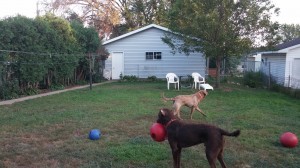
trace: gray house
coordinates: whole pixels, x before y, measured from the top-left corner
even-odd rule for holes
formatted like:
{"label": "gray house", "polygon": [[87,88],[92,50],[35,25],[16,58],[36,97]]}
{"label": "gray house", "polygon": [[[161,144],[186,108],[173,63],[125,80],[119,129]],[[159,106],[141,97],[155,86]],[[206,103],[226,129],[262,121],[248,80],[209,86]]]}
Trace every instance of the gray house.
{"label": "gray house", "polygon": [[112,79],[120,79],[120,74],[129,76],[133,75],[139,78],[146,78],[151,76],[155,76],[158,78],[165,78],[167,73],[172,72],[180,76],[190,75],[194,72],[198,72],[203,76],[205,76],[206,66],[206,60],[202,53],[191,53],[187,55],[177,52],[173,54],[170,47],[162,41],[161,37],[164,37],[165,33],[172,33],[167,28],[153,24],[152,24],[136,30],[112,39],[103,42],[104,47],[107,49],[110,55],[105,62],[105,73],[110,73]]}
{"label": "gray house", "polygon": [[[300,38],[298,38],[293,40],[276,46],[277,51],[262,52],[255,55],[252,55],[254,56],[256,61],[261,61],[261,64],[259,64],[259,69],[264,73],[268,75],[271,75],[273,79],[277,83],[286,87],[290,87],[296,89],[300,89]],[[258,67],[257,65],[256,70]]]}

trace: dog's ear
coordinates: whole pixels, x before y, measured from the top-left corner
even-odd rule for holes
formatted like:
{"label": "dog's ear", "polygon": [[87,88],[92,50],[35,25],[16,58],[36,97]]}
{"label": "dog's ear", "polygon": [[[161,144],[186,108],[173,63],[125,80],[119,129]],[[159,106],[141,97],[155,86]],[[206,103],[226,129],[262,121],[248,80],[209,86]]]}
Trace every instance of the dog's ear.
{"label": "dog's ear", "polygon": [[166,115],[164,109],[161,109],[160,112],[164,117]]}
{"label": "dog's ear", "polygon": [[206,90],[202,90],[204,91],[200,91],[206,96],[208,95],[208,92]]}

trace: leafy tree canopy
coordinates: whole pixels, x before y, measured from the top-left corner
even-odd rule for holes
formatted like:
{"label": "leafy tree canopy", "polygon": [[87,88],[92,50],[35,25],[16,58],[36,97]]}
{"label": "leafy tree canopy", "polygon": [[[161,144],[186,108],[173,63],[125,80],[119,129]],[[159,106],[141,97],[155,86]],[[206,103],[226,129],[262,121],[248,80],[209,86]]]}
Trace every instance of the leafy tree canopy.
{"label": "leafy tree canopy", "polygon": [[12,83],[18,85],[22,92],[27,89],[37,89],[42,82],[44,86],[49,87],[52,83],[63,85],[70,81],[72,76],[74,76],[74,70],[77,68],[81,58],[86,56],[86,52],[96,52],[100,47],[100,40],[96,31],[92,28],[85,28],[82,23],[71,24],[66,20],[50,14],[32,19],[22,16],[10,17],[0,21],[0,38],[2,39],[0,42],[0,70],[7,72],[0,79],[4,81],[0,86]]}
{"label": "leafy tree canopy", "polygon": [[298,24],[282,24],[284,25],[280,25],[279,32],[279,36],[280,36],[282,40],[281,42],[285,42],[293,40],[293,39],[300,38],[300,25]]}
{"label": "leafy tree canopy", "polygon": [[[65,18],[69,17],[75,13],[81,21],[86,23],[96,28],[101,38],[107,38],[111,37],[112,32],[114,37],[115,36],[119,35],[131,30],[153,23],[164,25],[164,19],[165,15],[171,4],[172,0],[63,0],[65,1],[57,0],[45,0],[42,2],[43,10],[55,14],[62,14]],[[126,26],[126,30],[122,29]]]}
{"label": "leafy tree canopy", "polygon": [[[168,28],[177,35],[176,36],[168,35],[163,39],[169,45],[176,51],[188,53],[190,52],[197,51],[204,53],[205,56],[216,60],[217,72],[217,78],[216,87],[218,87],[220,82],[220,70],[221,60],[226,57],[236,57],[248,51],[253,46],[258,45],[257,41],[265,40],[266,34],[273,24],[270,20],[271,15],[278,12],[278,9],[268,0],[240,0],[236,2],[232,0],[176,0],[172,6],[168,14]],[[178,44],[178,40],[183,41]]]}

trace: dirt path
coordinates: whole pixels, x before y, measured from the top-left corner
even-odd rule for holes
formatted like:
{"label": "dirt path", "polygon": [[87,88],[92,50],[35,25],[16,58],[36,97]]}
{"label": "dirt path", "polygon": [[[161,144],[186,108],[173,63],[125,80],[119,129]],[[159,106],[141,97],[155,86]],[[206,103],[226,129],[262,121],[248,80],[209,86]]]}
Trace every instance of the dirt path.
{"label": "dirt path", "polygon": [[[0,106],[3,105],[10,105],[17,102],[21,102],[27,100],[33,99],[46,96],[56,94],[73,90],[81,89],[89,87],[91,85],[83,85],[85,86],[80,86],[67,89],[55,91],[41,94],[29,96],[16,99],[8,100],[4,101],[0,101]],[[110,83],[113,81],[106,81],[106,82],[94,84],[91,86],[103,85],[101,84]]]}

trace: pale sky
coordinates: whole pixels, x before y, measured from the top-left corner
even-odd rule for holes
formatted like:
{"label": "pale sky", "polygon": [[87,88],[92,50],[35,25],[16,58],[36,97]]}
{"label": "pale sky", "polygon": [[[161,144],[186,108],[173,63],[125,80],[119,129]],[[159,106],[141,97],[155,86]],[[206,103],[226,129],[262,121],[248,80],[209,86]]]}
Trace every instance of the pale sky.
{"label": "pale sky", "polygon": [[[2,19],[9,16],[15,16],[18,14],[32,18],[36,16],[37,1],[39,0],[0,0],[0,19]],[[280,15],[277,17],[274,16],[272,19],[277,21],[282,24],[284,23],[291,24],[300,24],[300,12],[299,8],[300,4],[300,0],[271,0],[275,5],[275,6],[280,8]]]}

